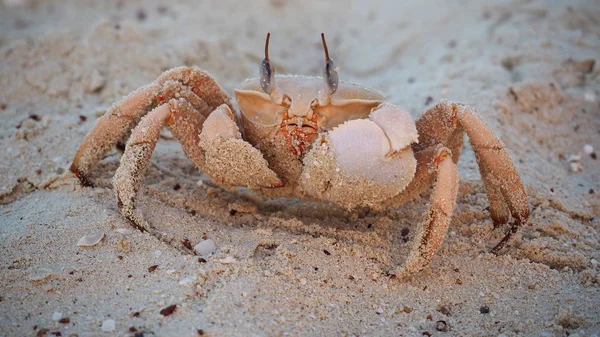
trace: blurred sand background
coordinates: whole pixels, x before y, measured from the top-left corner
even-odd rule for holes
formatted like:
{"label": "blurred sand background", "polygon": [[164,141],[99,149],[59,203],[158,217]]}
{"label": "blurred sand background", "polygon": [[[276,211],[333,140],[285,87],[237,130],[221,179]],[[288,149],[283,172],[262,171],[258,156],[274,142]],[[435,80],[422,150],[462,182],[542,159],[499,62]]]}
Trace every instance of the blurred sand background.
{"label": "blurred sand background", "polygon": [[[0,336],[324,336],[576,336],[600,336],[600,167],[596,153],[600,152],[600,3],[596,1],[467,1],[423,2],[266,1],[58,1],[0,0]],[[171,67],[194,64],[210,72],[230,94],[239,82],[256,74],[267,31],[272,33],[270,55],[279,73],[320,75],[323,57],[319,34],[324,31],[342,79],[360,82],[383,92],[391,102],[406,108],[416,118],[443,97],[475,106],[510,151],[530,193],[531,219],[500,257],[486,253],[502,237],[502,230],[493,231],[486,196],[470,146],[467,142],[459,166],[461,182],[458,203],[447,239],[430,267],[402,282],[388,274],[406,257],[415,227],[426,211],[427,197],[377,214],[365,209],[350,213],[332,206],[289,200],[263,200],[246,191],[229,192],[213,187],[185,156],[178,143],[165,132],[152,159],[139,203],[141,210],[162,235],[137,233],[120,215],[111,185],[86,189],[67,171],[76,149],[97,120],[111,104]],[[181,252],[181,241],[186,238],[194,245],[207,237],[217,243],[216,253],[204,260]],[[96,178],[108,182],[118,165],[119,153],[114,151],[93,171]],[[105,233],[100,244],[85,249],[76,245],[83,234]],[[178,307],[166,317],[159,311],[173,304]]]}

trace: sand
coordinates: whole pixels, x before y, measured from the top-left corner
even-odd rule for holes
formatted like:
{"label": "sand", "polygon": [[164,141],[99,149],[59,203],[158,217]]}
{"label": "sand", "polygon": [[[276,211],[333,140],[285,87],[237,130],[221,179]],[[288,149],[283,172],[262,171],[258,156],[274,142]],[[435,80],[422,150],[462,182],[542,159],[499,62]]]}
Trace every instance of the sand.
{"label": "sand", "polygon": [[[348,3],[344,1],[183,1],[170,5],[163,1],[65,1],[3,0],[0,11],[0,336],[308,336],[600,336],[600,167],[596,153],[600,152],[600,6],[597,1],[496,1],[489,5],[474,1],[425,2],[404,4],[381,1]],[[467,142],[459,164],[460,184],[458,202],[447,239],[428,269],[402,281],[389,275],[407,257],[414,229],[427,211],[428,195],[402,206],[379,212],[362,209],[350,213],[331,205],[283,199],[265,200],[245,190],[227,191],[212,185],[208,177],[197,170],[168,132],[163,133],[144,182],[138,208],[157,230],[152,234],[135,231],[119,213],[111,182],[121,154],[115,149],[94,169],[94,178],[106,182],[95,188],[84,187],[67,171],[78,145],[112,103],[173,67],[194,64],[212,73],[229,94],[245,78],[256,75],[266,32],[272,32],[270,55],[279,73],[320,75],[323,58],[319,34],[326,32],[330,53],[340,68],[340,79],[356,81],[382,91],[390,102],[406,108],[415,119],[443,97],[474,106],[507,147],[524,179],[532,212],[529,222],[499,257],[488,253],[504,232],[493,228],[487,200],[472,150]],[[187,239],[193,247],[204,239],[214,240],[215,254],[203,257],[190,254],[181,242]],[[103,233],[104,237],[96,246],[78,247],[81,236]]]}

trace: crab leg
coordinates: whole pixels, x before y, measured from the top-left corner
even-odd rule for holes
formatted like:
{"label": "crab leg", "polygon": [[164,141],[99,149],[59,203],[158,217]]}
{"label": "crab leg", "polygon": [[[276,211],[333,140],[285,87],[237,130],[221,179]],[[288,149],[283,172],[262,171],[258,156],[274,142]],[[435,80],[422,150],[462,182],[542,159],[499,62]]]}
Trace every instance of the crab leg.
{"label": "crab leg", "polygon": [[205,118],[213,110],[222,104],[230,105],[230,98],[207,73],[197,68],[182,67],[172,69],[165,72],[154,82],[137,90],[110,108],[104,116],[100,119],[83,141],[75,156],[70,169],[80,180],[85,185],[92,185],[87,178],[88,173],[107,152],[116,145],[118,141],[124,139],[150,108],[176,97],[182,97],[189,101]]}
{"label": "crab leg", "polygon": [[416,198],[431,187],[435,179],[436,167],[432,167],[431,164],[444,146],[440,144],[438,144],[419,151],[414,153],[414,156],[417,162],[416,172],[413,178],[406,188],[401,193],[374,206],[379,210],[383,210],[391,206],[398,206],[403,204]]}
{"label": "crab leg", "polygon": [[486,165],[480,165],[480,172],[488,198],[490,215],[491,215],[494,225],[499,226],[508,222],[510,215],[510,210],[502,195],[501,187],[501,182],[496,179]]}
{"label": "crab leg", "polygon": [[[488,199],[496,199],[490,202],[490,210],[494,221],[498,224],[505,223],[508,219],[505,208],[509,209],[514,221],[502,240],[492,249],[494,253],[498,252],[509,240],[514,233],[526,222],[530,212],[527,195],[520,176],[503,144],[477,115],[473,109],[465,106],[453,104],[460,123],[468,135],[476,156],[488,195]],[[490,184],[495,186],[490,188]],[[502,199],[497,198],[501,195]]]}
{"label": "crab leg", "polygon": [[115,146],[118,141],[124,138],[129,131],[136,125],[139,119],[147,112],[147,108],[153,104],[154,100],[154,93],[160,89],[159,83],[153,83],[139,89],[125,98],[120,102],[113,105],[97,123],[84,140],[77,151],[72,163],[70,170],[79,178],[83,185],[89,186],[93,184],[87,178],[87,174],[108,151]]}
{"label": "crab leg", "polygon": [[453,161],[449,149],[443,147],[438,150],[436,155],[428,166],[433,169],[437,169],[436,181],[433,188],[430,201],[429,211],[425,221],[419,224],[414,242],[414,245],[408,258],[396,275],[401,278],[419,271],[428,265],[443,242],[449,226],[456,200],[458,188],[458,173],[456,165]]}
{"label": "crab leg", "polygon": [[123,216],[132,222],[132,224],[142,231],[146,231],[149,227],[139,213],[135,211],[136,197],[143,177],[150,159],[160,135],[160,131],[170,115],[170,108],[169,104],[162,104],[154,109],[144,117],[133,131],[127,143],[125,151],[121,159],[121,163],[115,174],[113,181],[120,210]]}
{"label": "crab leg", "polygon": [[143,231],[148,230],[148,226],[136,209],[136,198],[145,172],[160,135],[160,131],[167,124],[173,135],[181,142],[184,150],[190,159],[199,167],[204,166],[204,153],[198,145],[200,131],[206,118],[199,112],[186,99],[172,99],[168,102],[157,107],[147,114],[134,129],[127,143],[125,151],[121,159],[121,163],[115,174],[113,181],[121,213],[139,229]]}
{"label": "crab leg", "polygon": [[275,173],[268,168],[268,164],[260,152],[242,139],[232,113],[227,105],[223,104],[216,109],[206,119],[187,99],[172,99],[166,104],[162,104],[146,115],[134,129],[127,143],[125,151],[121,159],[121,163],[114,176],[114,184],[121,213],[139,229],[143,231],[149,230],[148,224],[136,210],[136,198],[143,177],[163,127],[167,125],[173,134],[181,143],[187,155],[200,169],[208,174],[219,183],[252,187],[256,185],[268,187],[281,184]]}
{"label": "crab leg", "polygon": [[514,222],[501,241],[492,249],[494,253],[498,252],[509,240],[521,225],[525,223],[529,215],[529,209],[526,192],[518,172],[502,142],[497,138],[485,123],[472,108],[460,104],[443,101],[427,111],[416,123],[419,134],[419,144],[414,146],[415,150],[442,143],[453,151],[453,158],[456,163],[458,158],[455,153],[462,144],[463,130],[467,133],[478,163],[490,205],[490,214],[496,226],[507,223],[510,215],[514,218]]}

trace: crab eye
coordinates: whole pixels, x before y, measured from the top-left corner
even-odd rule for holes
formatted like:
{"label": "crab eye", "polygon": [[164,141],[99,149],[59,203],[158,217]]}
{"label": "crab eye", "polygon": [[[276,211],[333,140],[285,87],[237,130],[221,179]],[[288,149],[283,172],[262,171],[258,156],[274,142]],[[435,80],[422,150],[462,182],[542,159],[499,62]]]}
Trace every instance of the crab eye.
{"label": "crab eye", "polygon": [[333,60],[329,58],[328,50],[323,32],[321,35],[326,58],[326,62],[325,67],[323,71],[323,76],[325,83],[326,90],[328,95],[332,95],[337,91],[339,81],[338,76],[338,70]]}
{"label": "crab eye", "polygon": [[338,73],[334,62],[331,59],[326,62],[326,65],[324,69],[323,76],[324,76],[329,95],[333,95],[336,91],[338,86],[339,81],[338,77]]}
{"label": "crab eye", "polygon": [[261,63],[259,72],[260,80],[260,84],[262,89],[265,93],[269,94],[273,91],[274,87],[275,80],[274,75],[275,77],[275,70],[269,59],[268,54],[268,48],[270,36],[268,32],[265,45],[265,57]]}
{"label": "crab eye", "polygon": [[274,75],[274,69],[269,59],[265,59],[261,62],[260,71],[260,84],[262,89],[265,93],[269,94],[273,91]]}

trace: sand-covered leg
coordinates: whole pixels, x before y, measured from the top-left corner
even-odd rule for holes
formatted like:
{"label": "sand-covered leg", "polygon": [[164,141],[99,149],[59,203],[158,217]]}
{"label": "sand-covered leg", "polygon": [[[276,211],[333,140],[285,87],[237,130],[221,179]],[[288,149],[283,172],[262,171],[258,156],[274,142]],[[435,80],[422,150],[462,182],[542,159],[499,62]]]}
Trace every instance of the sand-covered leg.
{"label": "sand-covered leg", "polygon": [[204,151],[205,161],[203,171],[209,175],[215,183],[224,186],[245,186],[252,189],[270,187],[277,187],[283,185],[275,173],[269,167],[261,152],[250,144],[242,139],[241,134],[235,121],[235,117],[228,105],[223,104],[210,114],[204,123],[200,138],[200,145]]}
{"label": "sand-covered leg", "polygon": [[303,192],[317,199],[330,201],[346,208],[352,208],[363,205],[374,206],[401,193],[413,178],[416,168],[416,163],[411,145],[417,138],[417,133],[410,114],[391,104],[381,104],[371,112],[368,119],[358,119],[350,120],[336,127],[316,140],[315,144],[304,159],[304,168],[300,178]]}
{"label": "sand-covered leg", "polygon": [[204,171],[205,163],[205,159],[204,152],[200,145],[200,134],[206,119],[204,113],[198,110],[194,104],[190,103],[188,99],[181,98],[177,99],[173,99],[169,102],[171,113],[170,117],[167,122],[169,129],[173,135],[181,144],[186,154],[196,165],[200,170]]}
{"label": "sand-covered leg", "polygon": [[414,146],[416,151],[437,144],[442,144],[450,149],[453,153],[454,163],[458,158],[455,153],[459,153],[463,140],[463,132],[467,133],[478,163],[490,205],[490,214],[496,226],[509,222],[509,213],[515,220],[503,239],[491,250],[496,253],[505,245],[522,224],[526,222],[529,215],[529,209],[527,195],[518,172],[503,144],[493,133],[472,108],[456,103],[442,101],[427,111],[416,123],[419,134],[419,144]]}
{"label": "sand-covered leg", "polygon": [[443,101],[429,109],[415,122],[419,137],[419,143],[412,146],[416,153],[429,148],[441,144],[452,151],[453,162],[457,163],[460,156],[464,141],[464,130],[458,122],[458,118],[456,116],[456,112],[449,103]]}
{"label": "sand-covered leg", "polygon": [[400,278],[405,277],[421,270],[429,264],[443,242],[448,229],[456,202],[458,187],[458,173],[457,168],[451,157],[451,152],[445,148],[441,148],[433,160],[431,164],[432,169],[437,169],[436,179],[431,196],[429,210],[426,218],[418,227],[411,252],[405,263],[396,274]]}
{"label": "sand-covered leg", "polygon": [[172,99],[167,103],[159,106],[146,115],[134,130],[129,140],[114,178],[114,184],[121,213],[142,231],[150,229],[141,214],[136,211],[136,198],[146,169],[156,144],[159,138],[161,130],[166,124],[181,144],[187,156],[202,170],[205,166],[205,159],[204,152],[200,145],[200,134],[206,119],[204,114],[200,112],[185,98]]}
{"label": "sand-covered leg", "polygon": [[156,92],[160,90],[161,85],[157,83],[153,83],[139,89],[112,106],[108,110],[98,121],[90,132],[83,141],[75,155],[70,169],[80,180],[83,185],[89,186],[92,183],[87,179],[87,175],[91,169],[95,166],[106,153],[116,145],[119,140],[123,139],[138,122],[141,117],[147,113],[148,108],[153,105]]}
{"label": "sand-covered leg", "polygon": [[399,206],[418,197],[432,186],[437,172],[437,167],[433,164],[435,159],[440,151],[445,146],[438,144],[414,153],[414,156],[417,162],[416,172],[412,180],[406,188],[399,194],[389,199],[385,200],[380,204],[376,205],[376,209],[382,210],[392,206]]}
{"label": "sand-covered leg", "polygon": [[81,144],[75,156],[70,169],[80,180],[85,185],[92,185],[87,176],[90,170],[99,162],[101,158],[121,140],[125,139],[129,132],[136,126],[140,119],[149,110],[174,98],[184,98],[202,115],[206,117],[221,104],[231,105],[229,96],[220,87],[209,74],[195,67],[179,67],[164,72],[155,82],[139,89],[112,106],[96,124]]}
{"label": "sand-covered leg", "polygon": [[170,108],[169,104],[164,104],[155,108],[143,118],[133,131],[127,143],[124,154],[121,158],[121,162],[113,178],[113,182],[120,210],[123,216],[132,222],[133,225],[142,231],[147,231],[149,227],[142,217],[136,210],[136,198],[140,185],[153,151],[159,138],[161,129],[169,118],[170,114]]}
{"label": "sand-covered leg", "polygon": [[198,96],[202,98],[211,109],[209,110],[212,111],[222,104],[225,104],[233,111],[229,96],[207,72],[195,67],[176,67],[162,73],[157,80],[160,84],[170,80],[177,81],[190,88]]}
{"label": "sand-covered leg", "polygon": [[[514,220],[504,237],[491,251],[495,253],[501,249],[527,220],[530,212],[527,195],[519,173],[503,144],[493,133],[483,120],[479,117],[474,109],[460,104],[452,104],[460,123],[468,135],[483,177],[485,175],[484,181],[489,200],[494,199],[493,216],[495,222],[505,222],[506,214],[501,203],[505,203]],[[493,183],[494,187],[489,188]]]}
{"label": "sand-covered leg", "polygon": [[507,223],[510,217],[510,210],[507,204],[504,200],[500,186],[501,186],[501,182],[494,176],[486,165],[481,165],[479,168],[489,202],[489,211],[495,227],[497,227]]}

